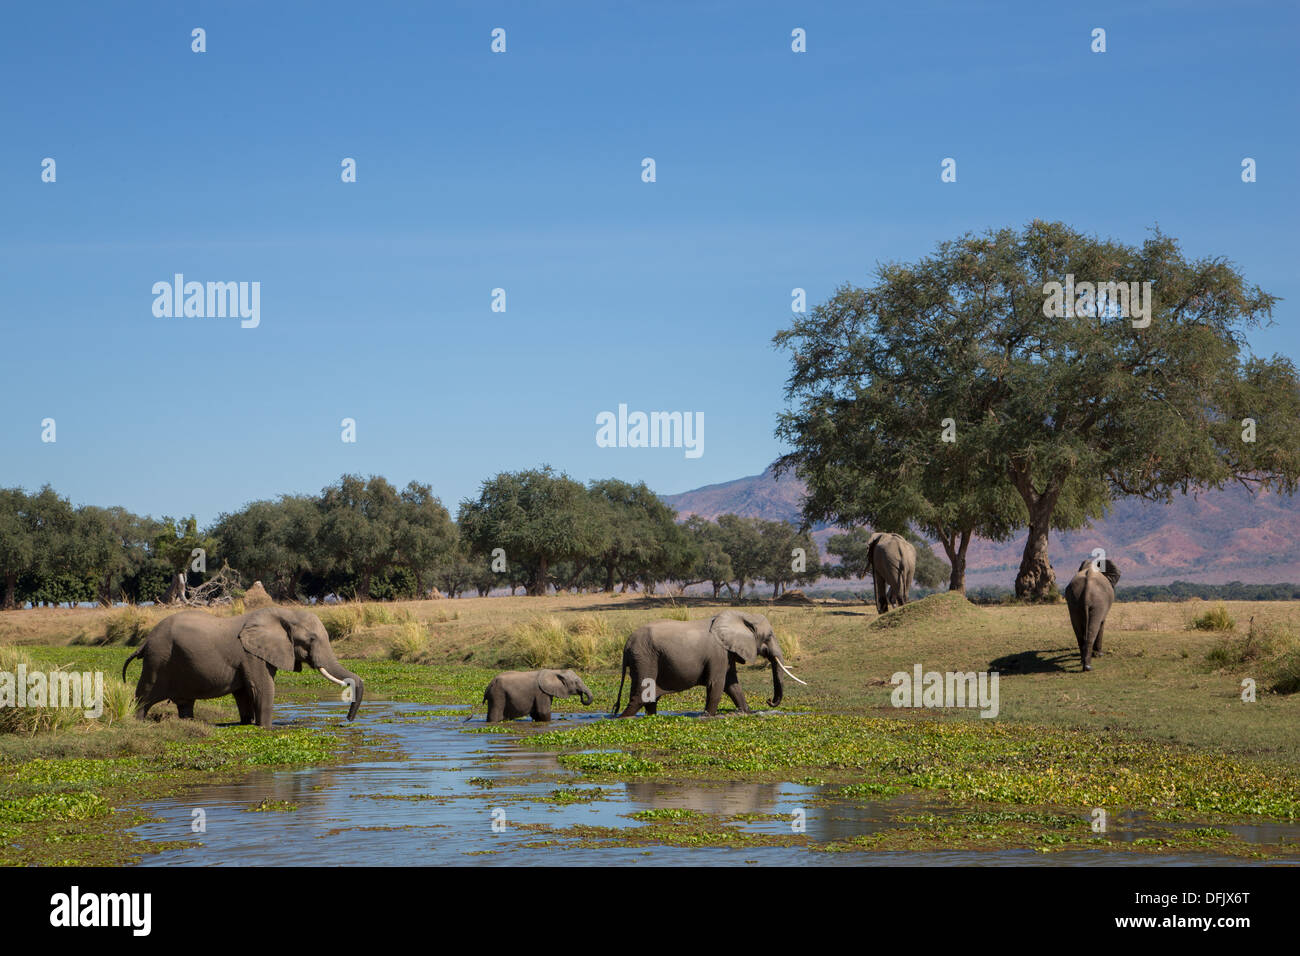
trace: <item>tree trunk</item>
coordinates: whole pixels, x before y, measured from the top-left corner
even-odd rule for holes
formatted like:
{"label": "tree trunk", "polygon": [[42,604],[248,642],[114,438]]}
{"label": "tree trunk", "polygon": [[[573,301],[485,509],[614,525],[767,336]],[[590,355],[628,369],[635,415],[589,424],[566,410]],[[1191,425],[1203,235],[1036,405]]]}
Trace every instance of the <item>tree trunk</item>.
{"label": "tree trunk", "polygon": [[1015,580],[1015,593],[1018,599],[1042,600],[1055,590],[1055,575],[1048,556],[1048,543],[1051,518],[1056,496],[1041,495],[1036,502],[1030,506],[1030,518],[1028,534],[1019,571]]}
{"label": "tree trunk", "polygon": [[1050,563],[1048,552],[1048,539],[1052,516],[1068,472],[1056,471],[1051,475],[1045,488],[1040,492],[1034,487],[1028,467],[1013,467],[1009,469],[1008,476],[1025,504],[1029,515],[1029,528],[1020,568],[1015,580],[1015,595],[1020,600],[1044,600],[1055,591],[1055,575]]}
{"label": "tree trunk", "polygon": [[371,579],[371,573],[368,569],[363,572],[359,583],[357,596],[358,600],[365,601],[369,600]]}
{"label": "tree trunk", "polygon": [[972,535],[972,529],[965,529],[960,534],[960,538],[955,531],[950,535],[946,533],[940,535],[940,539],[950,563],[950,591],[964,594],[965,586],[966,555]]}
{"label": "tree trunk", "polygon": [[547,575],[548,567],[546,557],[541,557],[539,561],[533,588],[533,596],[545,596],[547,589]]}

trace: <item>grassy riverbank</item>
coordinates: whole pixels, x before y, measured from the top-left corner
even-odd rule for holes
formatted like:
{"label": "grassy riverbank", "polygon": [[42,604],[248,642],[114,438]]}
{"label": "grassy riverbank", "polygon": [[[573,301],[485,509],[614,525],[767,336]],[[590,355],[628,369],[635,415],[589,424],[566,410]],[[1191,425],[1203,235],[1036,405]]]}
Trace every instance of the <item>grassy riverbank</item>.
{"label": "grassy riverbank", "polygon": [[[1116,604],[1107,627],[1106,654],[1091,673],[1081,674],[1064,605],[979,608],[942,594],[878,619],[862,605],[751,608],[770,616],[793,668],[810,686],[788,683],[780,714],[713,720],[662,718],[595,724],[529,736],[533,745],[565,751],[562,763],[596,781],[696,779],[815,782],[867,798],[917,795],[950,803],[952,814],[917,814],[911,830],[856,841],[858,849],[967,846],[979,833],[1004,845],[1056,846],[1093,840],[1080,815],[1091,806],[1147,814],[1154,820],[1202,822],[1153,846],[1235,850],[1213,821],[1293,820],[1300,816],[1300,694],[1270,693],[1276,663],[1290,648],[1300,602],[1227,603],[1222,614],[1234,627],[1216,632],[1192,628],[1206,604]],[[350,758],[367,745],[360,731],[337,720],[273,731],[212,725],[235,717],[231,699],[199,703],[196,722],[177,721],[170,705],[154,708],[161,720],[82,723],[32,735],[0,734],[0,863],[115,863],[157,848],[129,838],[143,801],[238,777],[257,767],[314,764]],[[649,619],[707,617],[726,605],[602,596],[416,602],[331,608],[323,613],[340,657],[366,680],[368,698],[481,707],[482,688],[504,667],[577,666],[597,697],[592,707],[556,700],[556,711],[608,712],[618,685],[617,658],[626,634]],[[154,610],[33,610],[0,614],[0,647],[17,645],[33,663],[118,674],[131,642],[163,615]],[[924,670],[1000,672],[999,715],[990,721],[971,710],[898,711],[890,705],[891,675],[920,663]],[[685,817],[586,838],[596,840],[736,840],[728,822]],[[281,673],[277,679],[281,700],[337,700],[337,690],[313,673]],[[741,671],[750,701],[759,706],[771,690],[769,672],[756,668]],[[699,711],[702,689],[668,698],[665,710]],[[1242,701],[1244,678],[1258,682],[1257,701]]]}

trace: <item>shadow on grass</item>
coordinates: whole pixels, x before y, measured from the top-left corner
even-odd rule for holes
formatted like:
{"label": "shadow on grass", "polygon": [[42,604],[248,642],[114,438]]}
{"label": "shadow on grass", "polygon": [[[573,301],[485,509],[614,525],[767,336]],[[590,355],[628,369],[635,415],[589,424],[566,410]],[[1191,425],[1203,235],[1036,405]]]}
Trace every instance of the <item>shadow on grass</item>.
{"label": "shadow on grass", "polygon": [[1058,649],[1025,651],[1000,657],[990,662],[989,670],[1005,674],[1066,673],[1079,671],[1077,648],[1056,648]]}

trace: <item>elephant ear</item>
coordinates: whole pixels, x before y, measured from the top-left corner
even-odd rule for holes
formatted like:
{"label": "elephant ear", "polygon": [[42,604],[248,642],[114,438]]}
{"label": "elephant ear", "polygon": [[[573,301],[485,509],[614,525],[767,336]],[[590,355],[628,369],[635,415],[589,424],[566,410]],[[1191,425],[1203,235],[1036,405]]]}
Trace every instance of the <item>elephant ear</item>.
{"label": "elephant ear", "polygon": [[1120,577],[1120,573],[1114,562],[1108,559],[1105,559],[1101,562],[1102,566],[1101,571],[1111,583],[1112,587],[1116,586]]}
{"label": "elephant ear", "polygon": [[869,539],[866,561],[866,571],[874,576],[874,554],[884,534],[883,532],[874,532]]}
{"label": "elephant ear", "polygon": [[540,670],[537,682],[540,689],[549,696],[566,696],[568,692],[559,674],[553,670]]}
{"label": "elephant ear", "polygon": [[743,663],[747,663],[757,655],[757,644],[755,632],[749,625],[744,616],[734,611],[727,611],[716,616],[711,623],[710,631],[730,653],[734,654]]}
{"label": "elephant ear", "polygon": [[285,626],[275,614],[252,614],[239,632],[238,638],[245,651],[263,660],[279,670],[290,670],[294,668],[295,660],[292,643]]}

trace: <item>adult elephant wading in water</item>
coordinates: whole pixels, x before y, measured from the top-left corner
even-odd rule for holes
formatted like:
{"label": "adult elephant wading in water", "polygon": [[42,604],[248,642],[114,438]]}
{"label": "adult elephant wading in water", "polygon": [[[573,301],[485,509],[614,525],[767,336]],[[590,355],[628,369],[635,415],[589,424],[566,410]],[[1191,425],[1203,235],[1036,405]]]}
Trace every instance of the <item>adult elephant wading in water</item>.
{"label": "adult elephant wading in water", "polygon": [[891,606],[901,606],[907,603],[916,565],[916,552],[914,546],[900,534],[877,532],[869,539],[867,561],[872,574],[878,613],[885,614]]}
{"label": "adult elephant wading in water", "polygon": [[803,683],[785,667],[782,652],[769,622],[765,616],[726,611],[712,617],[693,621],[663,620],[644,625],[628,636],[623,655],[623,671],[614,710],[617,714],[624,680],[631,673],[630,700],[620,717],[632,717],[643,705],[649,714],[657,713],[657,702],[662,693],[682,691],[698,685],[706,688],[706,714],[714,717],[724,691],[741,713],[750,713],[735,667],[762,656],[771,662],[774,691],[769,707],[778,707],[783,697],[782,670],[799,683]]}
{"label": "adult elephant wading in water", "polygon": [[137,718],[144,719],[153,704],[169,699],[175,702],[181,718],[192,718],[194,701],[233,694],[242,723],[271,728],[275,691],[274,677],[277,670],[300,670],[305,663],[336,684],[350,688],[351,696],[348,719],[354,719],[365,690],[361,679],[338,662],[323,624],[313,612],[303,609],[274,607],[257,610],[237,617],[220,618],[201,611],[184,611],[166,618],[150,631],[140,648],[123,663],[123,681],[130,661],[143,658],[143,672],[136,689]]}

